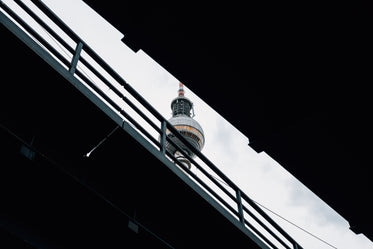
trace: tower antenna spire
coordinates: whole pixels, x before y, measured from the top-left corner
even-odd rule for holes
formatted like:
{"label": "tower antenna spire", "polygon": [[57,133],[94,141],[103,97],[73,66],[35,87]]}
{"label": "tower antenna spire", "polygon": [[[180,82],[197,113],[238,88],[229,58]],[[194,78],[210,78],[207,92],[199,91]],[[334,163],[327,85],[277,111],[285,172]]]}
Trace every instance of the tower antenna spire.
{"label": "tower antenna spire", "polygon": [[179,85],[178,96],[184,96],[184,92],[183,83],[179,82]]}

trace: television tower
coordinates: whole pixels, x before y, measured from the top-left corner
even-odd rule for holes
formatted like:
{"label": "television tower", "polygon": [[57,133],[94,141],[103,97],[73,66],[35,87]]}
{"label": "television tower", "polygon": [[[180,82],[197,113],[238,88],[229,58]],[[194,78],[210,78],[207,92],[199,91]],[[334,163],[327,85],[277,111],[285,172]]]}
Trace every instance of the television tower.
{"label": "television tower", "polygon": [[[193,119],[194,115],[193,103],[189,99],[184,96],[184,91],[183,84],[179,83],[178,97],[171,101],[172,117],[168,121],[173,125],[175,129],[179,131],[190,144],[195,148],[201,151],[204,145],[205,140],[204,133],[201,126],[197,121]],[[187,158],[173,146],[167,142],[166,147],[167,151],[174,155],[177,159],[190,169],[191,168],[191,164]],[[193,152],[185,145],[178,139],[167,129],[166,134],[169,138],[181,148],[185,152],[191,157],[195,156]]]}

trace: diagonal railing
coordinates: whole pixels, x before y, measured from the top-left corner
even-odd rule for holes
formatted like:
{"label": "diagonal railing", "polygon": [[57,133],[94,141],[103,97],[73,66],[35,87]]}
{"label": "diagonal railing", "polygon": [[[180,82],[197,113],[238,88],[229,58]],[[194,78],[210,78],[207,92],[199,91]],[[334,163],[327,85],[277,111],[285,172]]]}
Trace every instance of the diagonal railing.
{"label": "diagonal railing", "polygon": [[[249,197],[221,171],[204,155],[190,144],[168,121],[113,69],[86,43],[77,35],[55,14],[40,0],[31,0],[32,3],[41,11],[71,39],[75,42],[75,48],[73,47],[55,31],[27,5],[19,0],[15,0],[15,3],[45,31],[58,45],[70,53],[71,57],[71,61],[67,60],[52,44],[46,41],[41,34],[35,31],[28,23],[9,7],[0,0],[1,9],[6,13],[36,41],[40,44],[62,64],[65,66],[71,75],[77,76],[114,109],[118,112],[126,119],[164,155],[180,167],[224,207],[245,227],[252,231],[263,241],[272,248],[278,248],[279,245],[284,248],[292,248],[297,249],[302,247],[268,215]],[[134,111],[149,125],[157,132],[158,138],[152,135],[137,121],[116,102],[99,87],[93,81],[82,68],[77,65],[81,63],[126,104]],[[225,198],[183,164],[165,149],[166,142],[170,143],[176,148],[216,187],[225,195]],[[167,129],[189,148],[204,164],[207,168],[203,167],[186,153],[165,134]],[[112,83],[112,79],[118,83],[157,120],[157,124],[128,98]],[[88,61],[92,60],[99,65],[101,69],[96,68]],[[99,71],[103,71],[112,77],[110,80]],[[0,12],[2,24],[4,18],[8,18]],[[89,59],[82,55],[82,51],[89,55]],[[213,172],[217,177],[209,173],[207,169]],[[226,198],[235,204],[231,206]],[[219,182],[224,182],[224,186]]]}

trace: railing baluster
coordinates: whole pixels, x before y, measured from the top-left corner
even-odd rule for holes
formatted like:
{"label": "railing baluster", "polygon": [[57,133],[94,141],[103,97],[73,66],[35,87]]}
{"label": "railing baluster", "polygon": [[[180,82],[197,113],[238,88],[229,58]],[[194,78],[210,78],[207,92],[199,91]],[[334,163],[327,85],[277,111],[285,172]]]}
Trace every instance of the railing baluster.
{"label": "railing baluster", "polygon": [[166,152],[166,137],[167,125],[165,120],[164,119],[161,123],[161,127],[160,142],[160,150],[164,155]]}
{"label": "railing baluster", "polygon": [[239,219],[242,224],[245,225],[245,221],[243,211],[241,195],[241,192],[238,188],[236,191],[237,204],[239,216]]}
{"label": "railing baluster", "polygon": [[77,66],[77,64],[79,60],[81,52],[83,47],[83,43],[81,42],[79,42],[76,47],[75,52],[75,53],[72,59],[71,64],[69,71],[72,74],[74,74]]}

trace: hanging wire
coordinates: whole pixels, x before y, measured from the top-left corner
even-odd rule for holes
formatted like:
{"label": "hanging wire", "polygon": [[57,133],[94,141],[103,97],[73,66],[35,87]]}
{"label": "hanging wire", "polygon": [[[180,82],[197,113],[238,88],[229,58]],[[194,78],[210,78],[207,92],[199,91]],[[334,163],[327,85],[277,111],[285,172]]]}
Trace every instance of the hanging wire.
{"label": "hanging wire", "polygon": [[86,157],[88,157],[86,158],[90,157],[91,153],[95,151],[98,147],[108,139],[120,126],[117,126],[106,136],[95,146],[87,153],[83,156]]}
{"label": "hanging wire", "polygon": [[338,248],[332,245],[326,241],[315,235],[305,229],[294,223],[282,216],[275,212],[258,202],[254,200],[253,200],[256,204],[267,210],[285,221],[299,229],[315,238],[331,247],[336,249]]}

